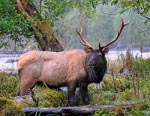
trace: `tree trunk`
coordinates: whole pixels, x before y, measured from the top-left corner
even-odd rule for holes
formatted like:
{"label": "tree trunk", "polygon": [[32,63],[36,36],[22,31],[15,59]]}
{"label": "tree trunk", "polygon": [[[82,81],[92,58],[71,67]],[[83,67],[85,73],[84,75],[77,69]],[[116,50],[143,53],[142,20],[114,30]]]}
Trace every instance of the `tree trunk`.
{"label": "tree trunk", "polygon": [[[34,4],[30,4],[25,1],[27,0],[16,0],[17,4],[18,7],[20,11],[26,14],[26,18],[32,23],[32,28],[35,32],[35,38],[39,45],[41,49],[41,50],[46,51],[56,51],[54,52],[62,51],[64,50],[62,46],[58,40],[58,39],[54,37],[53,32],[53,30],[50,24],[42,19],[41,15],[40,14],[37,10]],[[35,27],[35,23],[36,21],[36,25]],[[36,19],[35,17],[36,15]]]}

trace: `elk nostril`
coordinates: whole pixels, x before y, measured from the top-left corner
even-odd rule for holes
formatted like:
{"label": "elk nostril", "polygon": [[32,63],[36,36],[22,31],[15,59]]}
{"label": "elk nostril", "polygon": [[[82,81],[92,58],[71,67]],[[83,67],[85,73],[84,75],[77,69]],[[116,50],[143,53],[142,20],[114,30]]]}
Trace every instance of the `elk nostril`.
{"label": "elk nostril", "polygon": [[90,62],[89,61],[88,66],[93,66],[94,64],[94,62]]}

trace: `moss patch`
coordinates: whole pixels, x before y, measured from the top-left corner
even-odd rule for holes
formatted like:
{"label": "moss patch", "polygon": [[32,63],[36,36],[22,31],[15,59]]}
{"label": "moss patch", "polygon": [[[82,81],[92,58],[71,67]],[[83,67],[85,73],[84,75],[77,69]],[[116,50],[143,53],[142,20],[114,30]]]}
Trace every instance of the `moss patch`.
{"label": "moss patch", "polygon": [[25,116],[24,111],[23,113],[22,109],[21,105],[20,105],[15,102],[11,100],[8,100],[8,99],[4,97],[0,97],[0,113],[2,113],[2,116],[4,115],[5,116]]}

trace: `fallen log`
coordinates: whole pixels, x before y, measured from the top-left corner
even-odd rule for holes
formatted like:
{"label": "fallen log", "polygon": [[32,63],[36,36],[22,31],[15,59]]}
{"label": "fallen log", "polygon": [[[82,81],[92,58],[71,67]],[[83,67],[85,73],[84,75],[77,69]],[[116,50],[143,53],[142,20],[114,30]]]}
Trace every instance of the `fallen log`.
{"label": "fallen log", "polygon": [[120,105],[111,105],[95,106],[86,106],[74,107],[70,107],[54,108],[39,108],[31,107],[23,108],[23,110],[27,116],[28,115],[30,114],[31,115],[29,116],[37,114],[39,115],[40,113],[40,116],[44,116],[49,114],[54,115],[68,116],[72,115],[76,115],[78,116],[78,115],[82,116],[93,115],[96,110],[100,110],[104,109],[113,110],[117,107],[123,109],[130,111],[130,110],[136,106],[136,104],[122,104]]}

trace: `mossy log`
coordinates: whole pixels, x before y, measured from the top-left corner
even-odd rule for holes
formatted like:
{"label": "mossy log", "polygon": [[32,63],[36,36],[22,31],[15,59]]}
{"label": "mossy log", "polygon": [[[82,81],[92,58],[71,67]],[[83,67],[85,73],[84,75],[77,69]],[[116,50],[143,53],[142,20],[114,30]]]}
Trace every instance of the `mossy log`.
{"label": "mossy log", "polygon": [[130,110],[136,106],[136,104],[122,104],[120,105],[111,105],[95,106],[86,106],[74,107],[70,107],[54,108],[39,108],[31,107],[23,108],[23,112],[24,111],[26,115],[27,115],[31,114],[29,115],[32,116],[30,115],[40,114],[40,116],[49,115],[47,114],[56,115],[66,115],[64,116],[77,115],[84,116],[85,114],[85,116],[89,115],[93,115],[96,110],[108,109],[109,110],[115,110],[117,108],[125,109],[126,110]]}

